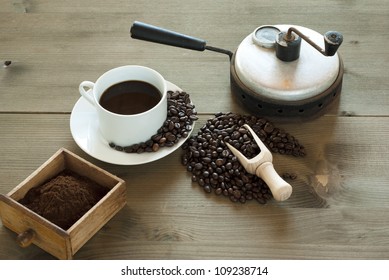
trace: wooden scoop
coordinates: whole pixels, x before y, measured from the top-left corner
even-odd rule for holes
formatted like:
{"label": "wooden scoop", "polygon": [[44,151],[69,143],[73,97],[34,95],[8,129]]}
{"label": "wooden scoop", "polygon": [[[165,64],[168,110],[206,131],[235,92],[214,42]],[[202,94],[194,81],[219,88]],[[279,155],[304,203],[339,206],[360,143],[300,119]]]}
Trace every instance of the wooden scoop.
{"label": "wooden scoop", "polygon": [[275,170],[272,161],[272,154],[251,128],[249,125],[245,124],[244,127],[249,130],[260,149],[260,153],[252,159],[248,159],[239,151],[228,143],[225,143],[231,151],[237,158],[242,165],[248,173],[256,175],[264,180],[269,187],[272,193],[274,198],[278,201],[282,201],[287,200],[290,196],[292,192],[292,188],[290,184],[283,180]]}

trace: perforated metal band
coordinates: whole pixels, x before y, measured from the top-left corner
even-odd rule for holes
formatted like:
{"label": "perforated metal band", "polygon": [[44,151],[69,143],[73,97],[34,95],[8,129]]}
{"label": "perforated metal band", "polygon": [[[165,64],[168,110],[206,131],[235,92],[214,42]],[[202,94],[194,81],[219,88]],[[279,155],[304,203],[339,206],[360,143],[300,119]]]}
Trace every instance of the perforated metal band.
{"label": "perforated metal band", "polygon": [[288,101],[271,99],[254,92],[248,88],[241,82],[236,74],[234,61],[235,55],[232,58],[230,69],[230,75],[231,91],[245,108],[255,115],[260,116],[268,116],[284,118],[290,117],[309,118],[316,117],[324,113],[326,108],[333,104],[339,97],[341,92],[344,68],[341,57],[339,55],[339,73],[334,83],[325,91],[313,97],[297,101]]}

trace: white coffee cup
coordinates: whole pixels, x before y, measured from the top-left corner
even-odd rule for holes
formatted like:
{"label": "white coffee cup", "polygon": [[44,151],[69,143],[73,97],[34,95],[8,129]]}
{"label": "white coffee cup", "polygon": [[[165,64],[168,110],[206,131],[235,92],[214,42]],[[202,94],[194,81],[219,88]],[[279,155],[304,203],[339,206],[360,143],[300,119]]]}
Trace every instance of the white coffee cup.
{"label": "white coffee cup", "polygon": [[[95,83],[88,81],[84,81],[80,83],[79,88],[80,94],[91,104],[96,108],[98,125],[102,136],[109,143],[124,147],[143,142],[149,140],[162,126],[167,117],[167,87],[165,79],[156,71],[147,67],[135,65],[128,65],[115,68],[108,71],[99,77]],[[107,110],[100,105],[100,96],[110,87],[118,83],[131,80],[142,81],[150,84],[157,88],[162,94],[161,98],[157,105],[150,109],[144,112],[136,114],[128,115],[117,114]]]}

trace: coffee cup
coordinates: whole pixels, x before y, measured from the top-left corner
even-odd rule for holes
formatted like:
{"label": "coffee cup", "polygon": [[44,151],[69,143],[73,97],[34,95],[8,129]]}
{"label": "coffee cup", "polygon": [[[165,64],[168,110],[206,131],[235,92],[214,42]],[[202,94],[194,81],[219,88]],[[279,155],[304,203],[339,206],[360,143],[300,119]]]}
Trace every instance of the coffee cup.
{"label": "coffee cup", "polygon": [[109,143],[124,147],[143,142],[149,140],[162,126],[167,117],[167,83],[160,73],[150,68],[137,65],[128,65],[115,68],[108,71],[101,75],[95,82],[87,81],[81,82],[79,86],[79,92],[96,110],[99,130],[103,138]]}

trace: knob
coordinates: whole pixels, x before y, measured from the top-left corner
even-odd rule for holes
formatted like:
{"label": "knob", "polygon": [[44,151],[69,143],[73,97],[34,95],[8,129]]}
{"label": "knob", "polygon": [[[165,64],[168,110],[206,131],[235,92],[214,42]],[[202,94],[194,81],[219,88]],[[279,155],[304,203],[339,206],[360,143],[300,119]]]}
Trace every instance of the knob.
{"label": "knob", "polygon": [[335,55],[336,52],[340,45],[342,44],[343,40],[343,35],[340,33],[336,31],[329,31],[324,34],[325,51],[325,55],[327,56],[331,56]]}

